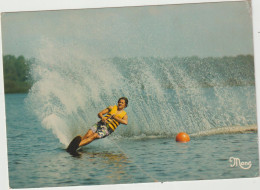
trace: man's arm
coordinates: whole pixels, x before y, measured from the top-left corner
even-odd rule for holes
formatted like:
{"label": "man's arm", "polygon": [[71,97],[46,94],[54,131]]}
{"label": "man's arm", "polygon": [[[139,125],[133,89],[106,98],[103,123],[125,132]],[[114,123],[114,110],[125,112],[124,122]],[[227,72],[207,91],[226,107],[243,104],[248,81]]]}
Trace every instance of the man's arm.
{"label": "man's arm", "polygon": [[106,122],[106,118],[102,115],[108,114],[107,113],[114,107],[110,106],[107,108],[106,108],[100,112],[98,113],[98,117],[104,122]]}
{"label": "man's arm", "polygon": [[115,120],[122,124],[127,125],[128,123],[128,118],[127,113],[122,119],[116,116],[113,117]]}

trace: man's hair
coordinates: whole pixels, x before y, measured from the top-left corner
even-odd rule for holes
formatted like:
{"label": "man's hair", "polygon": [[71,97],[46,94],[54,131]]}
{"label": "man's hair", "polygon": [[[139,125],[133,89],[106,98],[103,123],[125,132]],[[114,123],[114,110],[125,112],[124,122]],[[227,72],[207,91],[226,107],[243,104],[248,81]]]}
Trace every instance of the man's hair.
{"label": "man's hair", "polygon": [[128,105],[128,99],[126,97],[122,97],[118,100],[118,104],[120,100],[125,100],[125,107],[129,106]]}

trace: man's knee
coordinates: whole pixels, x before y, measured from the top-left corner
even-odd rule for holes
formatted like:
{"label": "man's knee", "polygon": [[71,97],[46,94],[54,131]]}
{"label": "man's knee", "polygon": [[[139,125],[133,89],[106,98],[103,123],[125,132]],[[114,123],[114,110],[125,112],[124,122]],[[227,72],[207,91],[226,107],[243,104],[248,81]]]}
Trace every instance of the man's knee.
{"label": "man's knee", "polygon": [[101,138],[98,133],[94,133],[94,137],[95,139],[100,138]]}

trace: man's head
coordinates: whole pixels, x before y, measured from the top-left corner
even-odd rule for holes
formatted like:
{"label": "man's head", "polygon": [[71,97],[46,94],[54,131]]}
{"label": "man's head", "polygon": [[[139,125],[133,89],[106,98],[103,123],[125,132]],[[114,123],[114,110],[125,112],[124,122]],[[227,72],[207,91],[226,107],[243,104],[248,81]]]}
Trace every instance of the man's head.
{"label": "man's head", "polygon": [[128,105],[128,99],[126,97],[122,97],[118,100],[118,104],[121,100],[124,100],[125,104],[125,107],[129,106]]}

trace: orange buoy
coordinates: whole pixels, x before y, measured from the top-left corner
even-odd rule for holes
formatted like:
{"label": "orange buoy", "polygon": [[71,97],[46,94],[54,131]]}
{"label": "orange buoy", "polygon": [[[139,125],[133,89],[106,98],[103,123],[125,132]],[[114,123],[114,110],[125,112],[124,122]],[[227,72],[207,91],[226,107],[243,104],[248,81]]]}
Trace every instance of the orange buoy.
{"label": "orange buoy", "polygon": [[177,134],[176,139],[177,142],[189,142],[190,140],[190,138],[188,134],[184,132],[179,132],[181,133]]}

